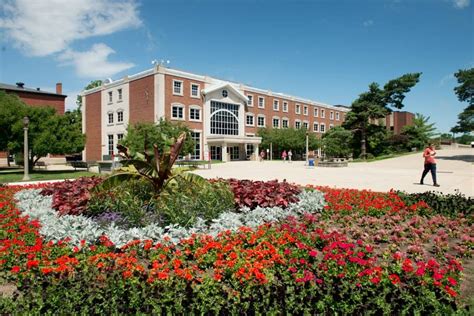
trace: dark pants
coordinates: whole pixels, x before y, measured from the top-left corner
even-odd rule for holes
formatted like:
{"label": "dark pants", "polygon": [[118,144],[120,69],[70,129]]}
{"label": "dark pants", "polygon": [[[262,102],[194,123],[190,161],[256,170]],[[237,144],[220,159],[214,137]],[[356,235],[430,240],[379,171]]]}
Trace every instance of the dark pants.
{"label": "dark pants", "polygon": [[432,177],[433,181],[433,184],[437,184],[436,173],[436,164],[433,164],[429,163],[424,165],[424,169],[422,175],[420,183],[423,183],[423,181],[428,172],[432,171],[431,172]]}

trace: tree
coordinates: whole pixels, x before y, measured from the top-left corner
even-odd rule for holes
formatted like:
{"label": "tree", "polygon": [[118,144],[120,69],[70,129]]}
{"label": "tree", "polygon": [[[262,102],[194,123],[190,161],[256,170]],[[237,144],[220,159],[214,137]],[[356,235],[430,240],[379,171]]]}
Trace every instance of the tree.
{"label": "tree", "polygon": [[[93,88],[101,86],[103,82],[101,81],[103,80],[94,80],[90,82],[84,89],[85,90],[93,89]],[[81,111],[82,105],[82,96],[78,95],[76,101],[76,103],[78,107],[79,112]]]}
{"label": "tree", "polygon": [[[18,141],[18,136],[13,129],[13,125],[17,122],[21,122],[23,117],[26,115],[27,107],[20,99],[17,95],[12,94],[8,94],[3,91],[0,91],[0,151],[5,151],[8,157],[12,151],[16,146]],[[10,160],[7,159],[9,167],[10,165]],[[22,139],[20,142],[22,143]]]}
{"label": "tree", "polygon": [[403,102],[406,93],[410,91],[412,87],[418,83],[421,73],[414,73],[410,74],[406,74],[396,79],[391,80],[385,84],[381,89],[377,83],[371,83],[369,86],[369,91],[363,93],[352,103],[351,110],[347,113],[345,122],[343,126],[348,129],[360,135],[360,145],[361,157],[365,159],[367,154],[368,127],[373,124],[370,122],[383,118],[392,112],[391,107],[398,109],[404,108]]}
{"label": "tree", "polygon": [[149,152],[153,152],[153,147],[156,143],[159,152],[164,152],[165,148],[171,146],[172,142],[179,137],[183,131],[186,135],[186,139],[181,150],[181,154],[188,154],[193,152],[195,144],[191,136],[191,130],[185,125],[181,123],[173,123],[167,120],[162,119],[157,123],[138,123],[128,127],[126,137],[122,140],[121,144],[127,147],[130,151],[133,154],[145,151]]}
{"label": "tree", "polygon": [[[291,150],[294,152],[298,152],[303,153],[306,148],[306,136],[307,130],[303,128],[301,129],[287,128],[283,129],[265,128],[261,128],[257,133],[259,137],[262,137],[261,148],[270,148],[270,144],[272,144],[273,154],[279,155],[283,150]],[[321,147],[319,140],[314,133],[308,132],[308,145],[310,151]]]}
{"label": "tree", "polygon": [[435,135],[434,131],[436,130],[433,123],[428,123],[430,117],[426,117],[422,114],[416,113],[413,121],[413,125],[403,127],[401,134],[407,137],[407,141],[406,145],[408,150],[412,148],[416,148],[420,149],[424,148],[431,138]]}
{"label": "tree", "polygon": [[333,158],[337,157],[341,158],[343,157],[348,158],[352,153],[352,149],[350,145],[352,140],[352,132],[345,129],[342,127],[338,126],[331,129],[323,135],[322,141],[324,152],[327,158]]}
{"label": "tree", "polygon": [[474,131],[474,68],[464,70],[460,70],[454,74],[459,84],[454,90],[460,102],[464,102],[467,101],[469,105],[458,115],[458,121],[456,126],[451,129],[452,132],[457,133],[468,133]]}

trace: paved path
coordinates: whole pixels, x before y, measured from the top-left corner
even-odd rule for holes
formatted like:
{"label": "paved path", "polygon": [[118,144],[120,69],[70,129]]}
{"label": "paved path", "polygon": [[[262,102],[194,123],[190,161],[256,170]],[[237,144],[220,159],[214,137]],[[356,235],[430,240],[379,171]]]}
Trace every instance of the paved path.
{"label": "paved path", "polygon": [[213,165],[211,170],[199,170],[195,172],[207,178],[231,178],[259,180],[285,179],[290,182],[301,184],[309,184],[345,188],[370,189],[376,191],[388,191],[392,188],[409,192],[439,191],[445,193],[453,193],[457,190],[469,196],[474,196],[474,148],[460,148],[458,149],[446,149],[437,151],[437,157],[438,181],[441,186],[437,188],[432,186],[431,174],[426,175],[425,185],[418,185],[423,167],[423,158],[420,152],[396,158],[367,163],[350,163],[347,168],[328,168],[316,167],[311,169],[306,167],[302,161],[287,163],[280,161],[250,162],[232,162]]}

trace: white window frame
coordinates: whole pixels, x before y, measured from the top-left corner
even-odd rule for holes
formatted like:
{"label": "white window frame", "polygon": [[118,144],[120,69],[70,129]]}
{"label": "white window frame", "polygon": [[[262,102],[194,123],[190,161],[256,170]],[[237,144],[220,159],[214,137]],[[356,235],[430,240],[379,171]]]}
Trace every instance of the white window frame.
{"label": "white window frame", "polygon": [[[275,128],[279,129],[281,125],[281,122],[280,117],[276,116],[273,116],[272,119],[272,128]],[[277,127],[274,126],[274,120],[278,120],[278,124]]]}
{"label": "white window frame", "polygon": [[[247,105],[251,107],[255,106],[254,105],[254,95],[252,94],[248,94],[247,97]],[[251,100],[248,99],[250,98]]]}
{"label": "white window frame", "polygon": [[310,131],[309,130],[309,121],[305,120],[303,120],[302,124],[302,128],[303,128],[305,124],[306,126],[306,130]]}
{"label": "white window frame", "polygon": [[313,122],[313,132],[319,132],[319,123],[317,122]]}
{"label": "white window frame", "polygon": [[[261,114],[260,113],[257,117],[257,127],[265,127],[266,125],[266,119],[265,115]],[[259,122],[259,118],[263,118],[263,125],[260,125]]]}
{"label": "white window frame", "polygon": [[[248,126],[255,126],[255,114],[250,112],[247,112],[245,116],[245,125]],[[252,118],[252,124],[248,124],[247,117],[248,117],[251,116]]]}
{"label": "white window frame", "polygon": [[279,111],[280,107],[279,104],[279,100],[277,99],[273,99],[273,110],[275,111]]}
{"label": "white window frame", "polygon": [[[124,136],[125,137],[124,133],[119,133],[117,134],[116,135],[117,143],[118,145],[120,141],[123,140]],[[121,135],[122,137],[120,138],[119,136]]]}
{"label": "white window frame", "polygon": [[[282,119],[282,123],[281,124],[282,128],[289,128],[290,126],[290,121],[287,117],[283,117]],[[285,121],[287,122],[287,126],[285,127],[283,123]]]}
{"label": "white window frame", "polygon": [[[190,87],[190,97],[200,99],[200,84],[193,82],[191,82]],[[193,95],[193,86],[197,86],[197,95]]]}
{"label": "white window frame", "polygon": [[286,113],[288,113],[289,103],[288,101],[283,101],[282,106],[282,111]]}
{"label": "white window frame", "polygon": [[113,102],[113,91],[108,91],[108,104],[114,103]]}
{"label": "white window frame", "polygon": [[301,114],[301,104],[296,103],[295,106],[295,114]]}
{"label": "white window frame", "polygon": [[[173,120],[177,120],[184,121],[186,116],[185,106],[183,104],[177,103],[172,103],[171,106],[171,119]],[[182,118],[176,117],[173,116],[173,108],[176,107],[182,108],[183,117]]]}
{"label": "white window frame", "polygon": [[[189,121],[198,122],[202,122],[202,110],[200,106],[198,105],[190,105],[189,107],[189,111],[188,115]],[[194,110],[198,110],[199,112],[199,119],[192,119],[191,116],[191,112],[192,108]]]}
{"label": "white window frame", "polygon": [[326,127],[325,123],[321,123],[320,126],[320,132],[322,133],[326,133]]}
{"label": "white window frame", "polygon": [[123,90],[124,89],[121,88],[117,89],[118,99],[117,103],[118,102],[122,102],[123,100]]}
{"label": "white window frame", "polygon": [[[107,125],[109,125],[109,126],[114,124],[114,113],[113,111],[109,111],[108,113],[107,111]],[[112,118],[112,122],[111,120]]]}
{"label": "white window frame", "polygon": [[334,120],[334,112],[332,111],[330,111],[330,120]]}
{"label": "white window frame", "polygon": [[325,109],[321,109],[320,112],[320,116],[321,118],[325,118]]}
{"label": "white window frame", "polygon": [[303,105],[303,115],[308,116],[309,114],[308,106],[307,105]]}
{"label": "white window frame", "polygon": [[[261,96],[258,96],[258,108],[264,109],[265,107],[265,97]],[[262,105],[260,104],[260,100],[262,100]]]}
{"label": "white window frame", "polygon": [[[117,124],[123,124],[124,122],[124,110],[122,109],[118,109],[117,112]],[[122,115],[122,120],[119,120],[120,117],[119,113],[123,114]]]}
{"label": "white window frame", "polygon": [[[173,95],[183,96],[184,85],[184,81],[182,80],[173,79],[172,82],[172,89]],[[181,83],[181,88],[179,93],[175,92],[175,82],[177,82]]]}
{"label": "white window frame", "polygon": [[338,112],[336,112],[336,121],[340,121],[340,113]]}
{"label": "white window frame", "polygon": [[330,124],[329,126],[329,130],[332,130],[330,129],[334,128],[334,124]]}
{"label": "white window frame", "polygon": [[[295,126],[294,124],[295,128],[296,129],[301,129],[301,120],[297,119],[295,121]],[[298,122],[300,126],[298,127],[297,128],[297,124]]]}
{"label": "white window frame", "polygon": [[314,117],[318,117],[319,115],[319,110],[316,106],[313,111],[313,115]]}

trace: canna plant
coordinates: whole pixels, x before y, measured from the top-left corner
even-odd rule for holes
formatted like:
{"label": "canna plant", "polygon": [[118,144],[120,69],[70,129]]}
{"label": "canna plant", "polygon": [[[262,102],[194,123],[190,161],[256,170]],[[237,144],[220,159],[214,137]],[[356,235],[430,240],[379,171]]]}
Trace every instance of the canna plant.
{"label": "canna plant", "polygon": [[182,132],[176,140],[162,135],[165,145],[163,152],[160,153],[157,145],[153,144],[153,153],[147,152],[147,139],[145,136],[144,151],[141,153],[131,153],[128,148],[120,144],[117,147],[120,155],[125,159],[121,162],[123,166],[118,172],[110,176],[100,185],[95,188],[97,191],[110,189],[128,181],[143,179],[151,184],[155,196],[159,195],[165,190],[169,193],[176,191],[178,185],[177,178],[181,178],[194,184],[203,186],[208,184],[205,179],[197,175],[185,172],[189,169],[183,168],[172,168],[177,159],[185,141],[186,137],[186,133]]}

